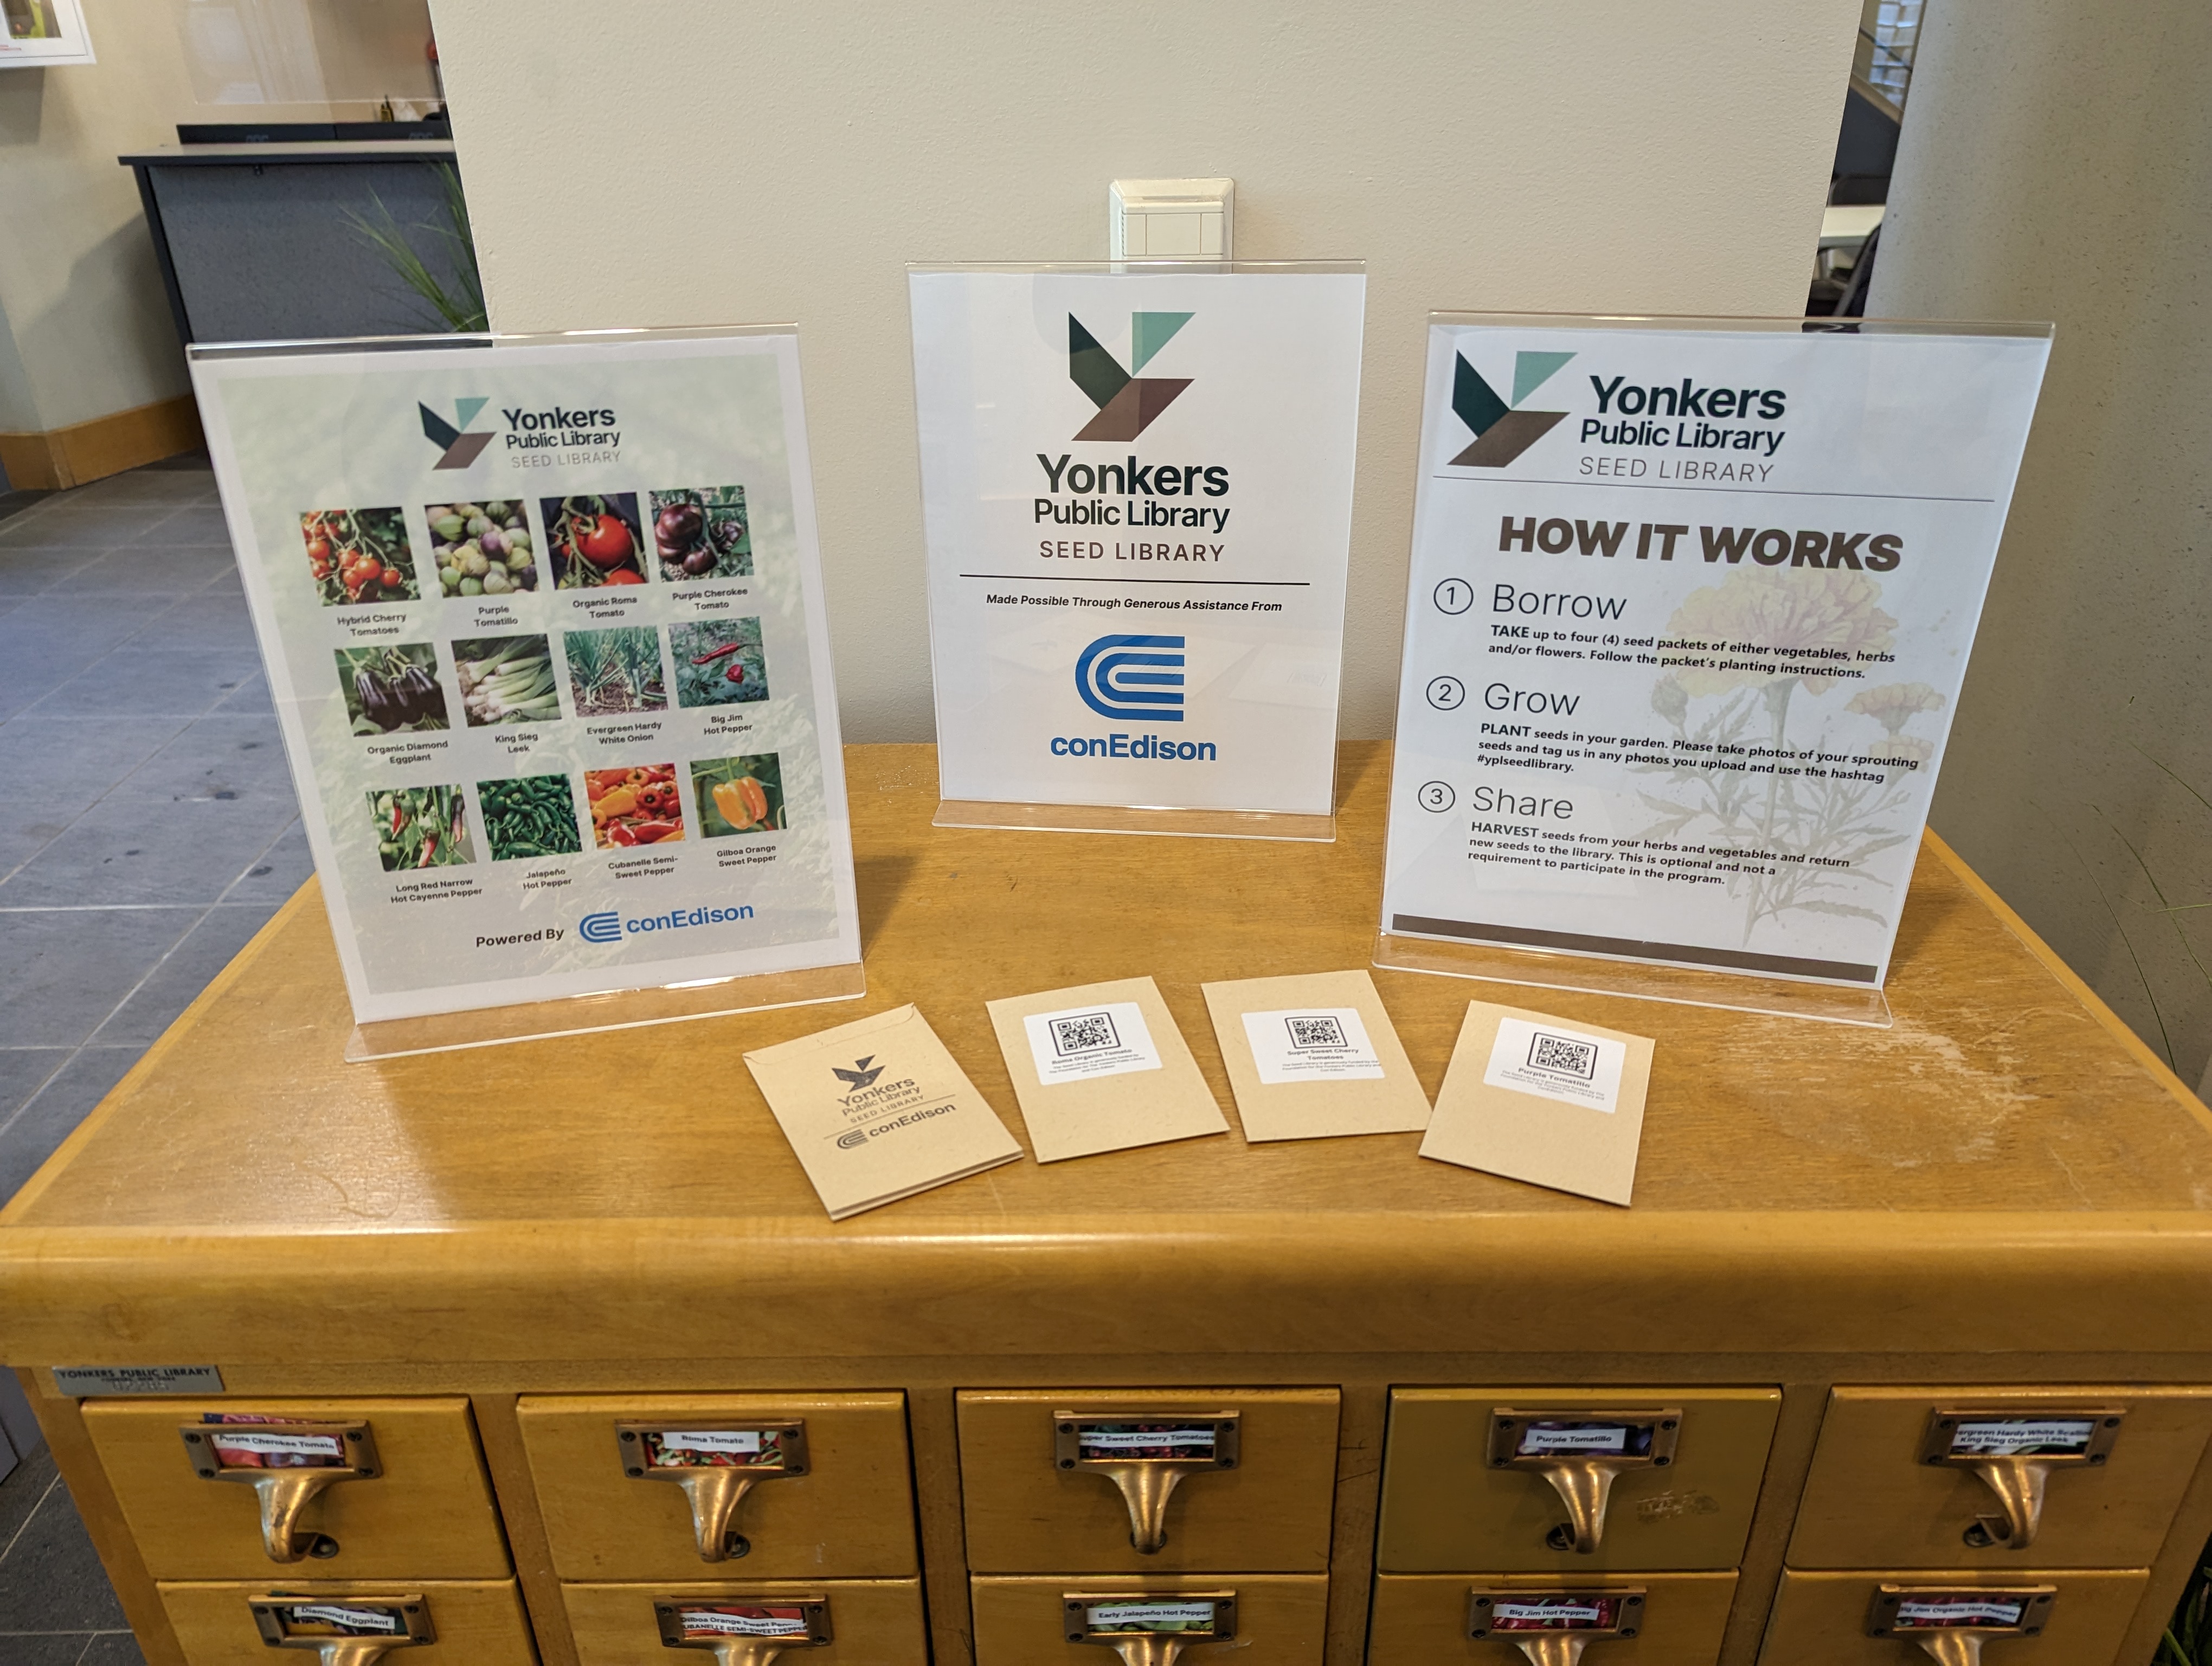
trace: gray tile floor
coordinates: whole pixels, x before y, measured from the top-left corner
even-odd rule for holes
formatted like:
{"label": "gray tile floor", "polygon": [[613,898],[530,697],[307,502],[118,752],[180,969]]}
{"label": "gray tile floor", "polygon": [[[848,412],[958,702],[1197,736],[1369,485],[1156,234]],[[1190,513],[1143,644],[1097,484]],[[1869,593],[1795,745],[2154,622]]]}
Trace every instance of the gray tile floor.
{"label": "gray tile floor", "polygon": [[[282,745],[209,469],[188,458],[33,499],[0,497],[0,1198],[12,1195],[311,871]],[[13,1666],[112,1666],[140,1658],[63,1486],[42,1452],[0,1482],[0,1662]]]}

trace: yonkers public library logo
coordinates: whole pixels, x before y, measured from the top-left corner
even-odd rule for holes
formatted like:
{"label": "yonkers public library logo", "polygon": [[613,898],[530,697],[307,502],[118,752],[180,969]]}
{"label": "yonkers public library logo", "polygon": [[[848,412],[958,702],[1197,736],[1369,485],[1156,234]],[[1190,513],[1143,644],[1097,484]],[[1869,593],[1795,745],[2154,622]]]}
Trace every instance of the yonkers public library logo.
{"label": "yonkers public library logo", "polygon": [[1097,415],[1073,437],[1078,441],[1125,441],[1135,439],[1191,384],[1192,378],[1141,377],[1137,375],[1194,316],[1193,313],[1139,312],[1133,314],[1130,368],[1127,370],[1072,313],[1068,315],[1069,377],[1098,409]]}
{"label": "yonkers public library logo", "polygon": [[1516,354],[1511,402],[1502,398],[1462,355],[1456,354],[1451,405],[1454,412],[1475,436],[1474,441],[1450,459],[1450,466],[1503,467],[1513,462],[1569,414],[1566,410],[1521,410],[1521,404],[1576,356],[1571,351],[1524,351]]}
{"label": "yonkers public library logo", "polygon": [[456,423],[448,423],[425,404],[417,403],[424,435],[431,443],[441,448],[442,453],[434,468],[437,470],[465,469],[474,464],[496,436],[491,430],[467,431],[468,425],[489,402],[488,398],[458,398],[455,403]]}
{"label": "yonkers public library logo", "polygon": [[856,1060],[852,1070],[831,1066],[831,1074],[854,1091],[864,1090],[872,1086],[883,1073],[886,1067],[872,1066],[875,1055],[866,1055]]}

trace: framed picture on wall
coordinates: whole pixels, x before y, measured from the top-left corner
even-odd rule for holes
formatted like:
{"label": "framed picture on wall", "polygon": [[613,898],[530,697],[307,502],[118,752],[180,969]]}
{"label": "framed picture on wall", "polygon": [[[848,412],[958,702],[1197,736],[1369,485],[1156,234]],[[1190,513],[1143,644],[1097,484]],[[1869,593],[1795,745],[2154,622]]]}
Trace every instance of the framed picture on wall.
{"label": "framed picture on wall", "polygon": [[0,68],[94,64],[95,57],[77,0],[0,0]]}

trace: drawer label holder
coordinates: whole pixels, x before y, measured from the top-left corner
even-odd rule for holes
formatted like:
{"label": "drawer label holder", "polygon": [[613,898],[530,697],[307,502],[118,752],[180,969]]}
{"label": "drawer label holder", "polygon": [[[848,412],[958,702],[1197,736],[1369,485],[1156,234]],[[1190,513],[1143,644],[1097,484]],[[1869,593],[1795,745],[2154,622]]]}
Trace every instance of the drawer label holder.
{"label": "drawer label holder", "polygon": [[430,1645],[437,1639],[426,1598],[420,1593],[368,1596],[308,1596],[296,1593],[269,1592],[247,1597],[258,1632],[264,1645],[279,1649],[317,1651],[319,1666],[369,1666],[395,1649]]}
{"label": "drawer label holder", "polygon": [[1237,1637],[1237,1597],[1235,1592],[1122,1592],[1109,1593],[1066,1592],[1062,1598],[1067,1642],[1114,1649],[1126,1666],[1171,1666],[1186,1649],[1230,1641]]}
{"label": "drawer label holder", "polygon": [[1467,1628],[1469,1639],[1510,1642],[1535,1666],[1574,1666],[1590,1640],[1607,1639],[1633,1639],[1641,1632],[1647,1593],[1642,1587],[1614,1586],[1603,1588],[1474,1589],[1469,1593]]}
{"label": "drawer label holder", "polygon": [[663,1597],[653,1603],[663,1647],[712,1651],[720,1666],[765,1666],[786,1651],[827,1646],[835,1640],[829,1597],[825,1594],[762,1598],[754,1601]]}
{"label": "drawer label holder", "polygon": [[756,1486],[766,1481],[805,1475],[810,1465],[804,1420],[721,1423],[709,1418],[672,1422],[622,1422],[616,1426],[617,1447],[624,1474],[633,1479],[672,1482],[683,1490],[691,1513],[698,1555],[703,1562],[720,1562],[749,1554],[750,1543],[733,1525],[740,1505]]}
{"label": "drawer label holder", "polygon": [[1054,1411],[1054,1462],[1060,1471],[1097,1474],[1121,1491],[1129,1516],[1132,1546],[1141,1554],[1157,1554],[1167,1542],[1166,1517],[1169,1501],[1185,1477],[1203,1472],[1236,1469],[1240,1460],[1240,1413],[1225,1411],[1185,1414],[1153,1410],[1106,1412]]}
{"label": "drawer label holder", "polygon": [[1869,1637],[1909,1639],[1942,1666],[1979,1666],[1984,1643],[1992,1639],[2038,1637],[2043,1633],[2057,1599],[2057,1587],[2048,1584],[2008,1586],[1907,1586],[1883,1583],[1875,1589],[1869,1610],[1867,1633]]}
{"label": "drawer label holder", "polygon": [[2050,1478],[2057,1469],[2104,1467],[2121,1431],[2127,1412],[2121,1407],[2021,1407],[1938,1406],[1931,1410],[1918,1456],[1923,1464],[1968,1468],[1996,1498],[1997,1512],[1978,1515],[1964,1536],[1969,1547],[2023,1550],[2033,1543],[2039,1531]]}
{"label": "drawer label holder", "polygon": [[1602,1543],[1611,1491],[1620,1475],[1638,1469],[1672,1465],[1683,1414],[1680,1408],[1496,1409],[1492,1410],[1486,1451],[1490,1468],[1528,1469],[1541,1474],[1555,1490],[1568,1512],[1568,1521],[1550,1529],[1546,1541],[1553,1548],[1594,1554]]}
{"label": "drawer label holder", "polygon": [[309,1507],[324,1491],[337,1483],[375,1479],[383,1474],[372,1429],[367,1421],[301,1421],[242,1414],[208,1414],[201,1421],[179,1425],[179,1434],[194,1472],[203,1480],[250,1485],[257,1494],[264,1548],[270,1560],[285,1565],[337,1555],[338,1542],[306,1523]]}

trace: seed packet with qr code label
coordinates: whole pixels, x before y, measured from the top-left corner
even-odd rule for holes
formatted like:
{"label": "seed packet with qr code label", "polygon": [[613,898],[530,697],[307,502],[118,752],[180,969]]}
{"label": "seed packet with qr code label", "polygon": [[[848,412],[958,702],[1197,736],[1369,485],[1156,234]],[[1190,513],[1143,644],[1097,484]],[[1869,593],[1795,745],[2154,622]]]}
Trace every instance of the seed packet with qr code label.
{"label": "seed packet with qr code label", "polygon": [[1209,982],[1204,991],[1246,1138],[1252,1142],[1421,1131],[1429,1122],[1430,1104],[1370,976],[1363,970]]}
{"label": "seed packet with qr code label", "polygon": [[1228,1131],[1229,1127],[1155,982],[1145,977],[994,1000],[987,1005],[1037,1160],[1042,1163]]}
{"label": "seed packet with qr code label", "polygon": [[1540,1013],[1477,1001],[1469,1004],[1420,1155],[1623,1206],[1631,1201],[1653,1053],[1650,1039]]}
{"label": "seed packet with qr code label", "polygon": [[1611,1114],[1616,1110],[1627,1052],[1626,1043],[1559,1024],[1540,1024],[1518,1018],[1501,1019],[1483,1079],[1490,1085],[1588,1106]]}
{"label": "seed packet with qr code label", "polygon": [[1024,1023],[1034,1065],[1042,1081],[1048,1085],[1084,1078],[1161,1069],[1161,1057],[1154,1048],[1141,1010],[1136,1002],[1124,1001],[1081,1006],[1064,1012],[1026,1015]]}

